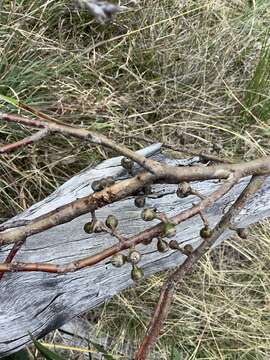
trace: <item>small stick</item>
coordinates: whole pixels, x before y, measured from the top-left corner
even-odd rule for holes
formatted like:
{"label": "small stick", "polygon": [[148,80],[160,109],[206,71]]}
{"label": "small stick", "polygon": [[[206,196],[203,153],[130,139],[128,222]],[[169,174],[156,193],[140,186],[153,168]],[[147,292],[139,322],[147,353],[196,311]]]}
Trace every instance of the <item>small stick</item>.
{"label": "small stick", "polygon": [[162,172],[162,165],[158,162],[147,158],[129,149],[123,145],[118,144],[112,140],[101,134],[81,128],[72,127],[60,122],[54,122],[47,120],[31,119],[24,117],[19,116],[0,112],[0,119],[9,122],[13,122],[29,126],[41,128],[47,128],[51,131],[83,139],[97,145],[102,145],[111,149],[127,157],[136,162],[148,171],[149,171],[153,174],[157,174]]}
{"label": "small stick", "polygon": [[203,213],[201,210],[198,214],[199,214],[205,227],[209,227],[209,223],[207,218]]}
{"label": "small stick", "polygon": [[182,147],[178,148],[174,146],[169,144],[164,143],[163,142],[162,147],[178,152],[185,153],[192,156],[197,156],[203,160],[210,161],[217,163],[221,163],[232,164],[236,162],[226,158],[222,158],[209,154],[207,154],[203,152],[196,152],[184,147]]}
{"label": "small stick", "polygon": [[8,153],[16,150],[19,148],[35,143],[39,141],[45,137],[49,134],[49,130],[45,128],[46,129],[41,130],[34,134],[30,136],[16,142],[2,146],[1,148],[0,146],[0,154]]}
{"label": "small stick", "polygon": [[[14,258],[15,257],[17,253],[25,242],[26,240],[26,238],[23,239],[18,241],[13,244],[13,246],[4,262],[6,264],[7,264],[11,263]],[[0,282],[3,277],[5,272],[0,272]]]}

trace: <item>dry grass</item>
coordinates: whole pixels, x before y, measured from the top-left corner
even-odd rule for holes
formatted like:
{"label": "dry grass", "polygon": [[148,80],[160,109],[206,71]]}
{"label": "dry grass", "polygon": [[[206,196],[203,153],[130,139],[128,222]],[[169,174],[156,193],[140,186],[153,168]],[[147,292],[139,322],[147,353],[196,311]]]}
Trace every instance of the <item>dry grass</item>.
{"label": "dry grass", "polygon": [[[112,24],[104,26],[94,23],[87,14],[72,12],[68,1],[52,1],[22,0],[18,1],[4,1],[0,14],[0,94],[16,97],[28,104],[65,121],[101,131],[135,148],[144,145],[135,136],[165,141],[199,150],[218,151],[225,156],[248,159],[269,153],[270,63],[268,28],[270,16],[268,0],[198,1],[159,0],[143,1],[127,13],[119,15]],[[269,271],[270,250],[269,243],[269,224],[255,228],[251,238],[245,242],[234,241],[227,243],[207,258],[183,286],[184,290],[176,294],[173,309],[158,347],[160,358],[167,358],[173,342],[178,352],[174,359],[268,359],[270,355],[269,326],[270,294]],[[76,172],[112,154],[100,149],[68,139],[55,137],[49,140],[0,159],[0,216],[3,220],[44,197]],[[98,325],[101,332],[110,332],[117,344],[127,338],[137,341],[141,335],[155,301],[163,275],[146,280],[140,287],[127,291],[102,307]],[[0,124],[0,142],[19,140],[27,130]],[[15,111],[6,104],[0,103],[1,109]]]}

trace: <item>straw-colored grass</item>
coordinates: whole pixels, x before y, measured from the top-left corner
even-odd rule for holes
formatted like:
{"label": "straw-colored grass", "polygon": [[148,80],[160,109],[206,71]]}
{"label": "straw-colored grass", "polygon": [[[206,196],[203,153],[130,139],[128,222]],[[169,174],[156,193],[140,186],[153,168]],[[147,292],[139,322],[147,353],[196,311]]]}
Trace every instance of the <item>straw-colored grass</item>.
{"label": "straw-colored grass", "polygon": [[[237,159],[249,159],[269,153],[270,66],[269,33],[270,8],[268,0],[208,0],[204,1],[184,0],[142,0],[128,11],[117,16],[111,24],[99,25],[86,14],[73,11],[69,1],[4,0],[0,12],[0,94],[14,97],[68,123],[72,123],[103,132],[135,149],[145,145],[139,138],[146,137],[188,147],[192,150],[204,150]],[[162,359],[170,359],[171,347],[175,347],[174,359],[226,359],[261,360],[270,358],[270,304],[269,262],[270,258],[269,223],[253,228],[251,239],[244,241],[233,239],[209,255],[179,289],[175,296],[173,308],[157,348]],[[67,179],[85,167],[115,154],[67,138],[55,136],[43,142],[0,158],[0,218],[4,220],[46,196]],[[120,295],[101,307],[98,327],[101,332],[109,332],[115,344],[128,340],[138,343],[153,307],[164,273],[152,277],[141,285]],[[0,124],[0,139],[1,143],[14,141],[29,133],[28,129]],[[0,107],[3,111],[17,111],[2,101]]]}

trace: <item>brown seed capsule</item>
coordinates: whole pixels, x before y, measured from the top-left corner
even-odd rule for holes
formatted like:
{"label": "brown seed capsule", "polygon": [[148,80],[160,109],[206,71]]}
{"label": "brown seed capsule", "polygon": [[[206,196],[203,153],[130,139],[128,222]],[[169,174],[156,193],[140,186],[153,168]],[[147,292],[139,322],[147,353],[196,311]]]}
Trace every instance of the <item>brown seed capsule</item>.
{"label": "brown seed capsule", "polygon": [[238,236],[243,239],[247,239],[248,235],[247,229],[243,228],[238,228],[237,231]]}
{"label": "brown seed capsule", "polygon": [[151,221],[155,219],[156,217],[156,212],[155,210],[150,208],[147,208],[143,210],[141,214],[141,218],[145,221]]}
{"label": "brown seed capsule", "polygon": [[145,206],[145,196],[137,196],[134,201],[135,206],[139,208],[141,208]]}
{"label": "brown seed capsule", "polygon": [[111,264],[116,267],[121,267],[126,261],[126,257],[122,254],[118,253],[114,255],[113,255],[111,259]]}
{"label": "brown seed capsule", "polygon": [[144,274],[143,270],[136,265],[133,265],[132,268],[131,273],[131,277],[133,281],[137,281],[141,280],[144,276]]}
{"label": "brown seed capsule", "polygon": [[181,198],[184,198],[190,195],[192,190],[190,185],[186,182],[183,182],[179,184],[176,192],[177,196]]}
{"label": "brown seed capsule", "polygon": [[89,234],[93,232],[93,222],[91,221],[92,222],[87,222],[84,226],[84,231]]}
{"label": "brown seed capsule", "polygon": [[141,260],[141,256],[140,252],[136,251],[137,250],[133,250],[129,253],[128,257],[128,261],[132,264],[136,264]]}
{"label": "brown seed capsule", "polygon": [[118,219],[113,215],[109,215],[106,220],[105,223],[107,227],[113,231],[117,228],[118,224]]}
{"label": "brown seed capsule", "polygon": [[179,250],[181,249],[177,241],[175,240],[171,240],[169,243],[169,245],[170,249]]}
{"label": "brown seed capsule", "polygon": [[121,164],[126,170],[131,171],[134,165],[133,161],[127,158],[123,157],[121,161]]}
{"label": "brown seed capsule", "polygon": [[183,249],[182,251],[185,255],[189,256],[193,251],[193,249],[192,245],[188,244],[186,244]]}
{"label": "brown seed capsule", "polygon": [[157,242],[157,250],[162,253],[166,252],[169,248],[168,243],[166,241],[161,238],[159,238]]}
{"label": "brown seed capsule", "polygon": [[211,236],[212,232],[210,228],[207,226],[206,226],[200,230],[200,235],[203,239],[207,239]]}
{"label": "brown seed capsule", "polygon": [[176,226],[174,224],[170,223],[164,223],[163,230],[163,236],[170,238],[175,236],[176,234]]}

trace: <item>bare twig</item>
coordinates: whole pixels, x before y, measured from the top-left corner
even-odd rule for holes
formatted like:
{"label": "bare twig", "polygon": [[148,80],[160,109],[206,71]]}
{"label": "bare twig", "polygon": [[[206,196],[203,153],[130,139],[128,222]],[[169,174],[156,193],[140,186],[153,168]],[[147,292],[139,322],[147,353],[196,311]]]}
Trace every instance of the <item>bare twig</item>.
{"label": "bare twig", "polygon": [[205,227],[208,227],[209,225],[209,223],[207,217],[202,213],[204,212],[200,211],[199,214]]}
{"label": "bare twig", "polygon": [[212,231],[212,234],[210,238],[204,240],[198,248],[189,255],[182,265],[179,266],[168,278],[161,290],[158,302],[153,313],[144,338],[135,356],[135,360],[145,360],[156,341],[168,313],[176,284],[183,280],[184,276],[191,271],[193,267],[217,240],[226,228],[230,227],[231,223],[235,217],[240,212],[247,200],[259,190],[263,184],[267,176],[253,176],[250,182],[231,207]]}
{"label": "bare twig", "polygon": [[4,113],[0,112],[0,119],[9,122],[13,122],[24,125],[29,126],[41,128],[46,128],[53,132],[59,133],[79,138],[90,142],[94,144],[101,145],[109,148],[131,159],[136,162],[144,168],[154,174],[158,173],[160,170],[160,164],[157,162],[150,159],[147,159],[143,156],[139,154],[134,152],[123,145],[120,145],[103,135],[81,128],[72,127],[62,123],[36,119],[31,119],[24,117]]}
{"label": "bare twig", "polygon": [[[14,258],[24,243],[26,239],[26,238],[23,239],[18,241],[14,243],[12,248],[9,253],[4,263],[7,264],[11,263]],[[0,272],[0,281],[4,275],[5,272]]]}
{"label": "bare twig", "polygon": [[205,153],[203,152],[199,152],[193,151],[185,147],[181,147],[179,148],[169,144],[164,143],[163,142],[162,147],[173,150],[174,151],[179,152],[193,156],[197,156],[202,160],[210,161],[214,163],[223,163],[232,164],[236,162],[227,158],[223,158],[210,154]]}
{"label": "bare twig", "polygon": [[234,171],[242,171],[242,176],[253,175],[261,175],[270,173],[270,156],[245,163],[224,164],[206,167],[197,166],[186,168],[181,167],[181,168],[160,163],[151,159],[147,159],[143,156],[129,149],[122,145],[120,145],[103,135],[82,128],[78,128],[59,123],[49,121],[27,118],[0,112],[0,119],[9,122],[13,122],[30,126],[42,128],[47,128],[53,132],[60,133],[86,140],[94,144],[101,145],[109,148],[127,157],[136,162],[152,174],[155,175],[155,179],[166,179],[167,183],[171,182],[175,183],[185,181],[228,178]]}
{"label": "bare twig", "polygon": [[17,149],[39,141],[45,137],[49,134],[49,130],[45,128],[46,129],[41,130],[34,134],[30,136],[16,142],[2,146],[1,148],[0,146],[0,154],[2,154],[10,152],[17,150]]}
{"label": "bare twig", "polygon": [[[194,151],[188,148],[183,146],[179,147],[167,143],[163,143],[162,146],[164,148],[170,149],[174,151],[182,153],[196,157],[199,157],[201,160],[208,161],[215,163],[223,163],[232,164],[236,162],[232,160],[231,159],[218,157],[213,155],[198,151]],[[147,143],[152,143],[153,139],[142,136],[132,134],[127,136],[128,138],[137,139],[143,141]]]}

